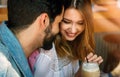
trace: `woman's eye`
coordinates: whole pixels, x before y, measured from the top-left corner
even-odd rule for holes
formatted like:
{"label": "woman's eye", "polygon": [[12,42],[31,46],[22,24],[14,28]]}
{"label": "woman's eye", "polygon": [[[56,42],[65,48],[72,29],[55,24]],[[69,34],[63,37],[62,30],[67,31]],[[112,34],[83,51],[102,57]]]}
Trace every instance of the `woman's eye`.
{"label": "woman's eye", "polygon": [[63,22],[67,24],[72,22],[69,21],[63,20],[62,20]]}
{"label": "woman's eye", "polygon": [[80,25],[81,25],[85,24],[82,22],[77,23]]}

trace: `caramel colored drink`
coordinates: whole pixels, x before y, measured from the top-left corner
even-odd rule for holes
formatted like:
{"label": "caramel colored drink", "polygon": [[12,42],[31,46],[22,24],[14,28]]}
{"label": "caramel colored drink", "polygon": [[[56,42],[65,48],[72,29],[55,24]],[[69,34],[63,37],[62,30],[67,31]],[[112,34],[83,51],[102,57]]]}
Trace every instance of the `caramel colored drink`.
{"label": "caramel colored drink", "polygon": [[83,63],[82,68],[82,77],[100,77],[100,72],[99,67],[97,63]]}

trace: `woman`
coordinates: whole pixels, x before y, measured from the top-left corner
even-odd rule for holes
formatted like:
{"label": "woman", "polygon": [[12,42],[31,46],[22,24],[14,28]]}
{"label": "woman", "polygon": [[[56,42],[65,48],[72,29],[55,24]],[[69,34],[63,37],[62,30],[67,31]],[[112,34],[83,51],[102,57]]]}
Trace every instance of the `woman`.
{"label": "woman", "polygon": [[[85,57],[87,56],[88,61],[91,62],[96,62],[99,64],[104,60],[100,57],[102,56],[98,57],[96,56],[98,55],[93,55],[94,51],[93,31],[93,27],[90,5],[91,7],[90,1],[88,0],[69,0],[72,2],[70,3],[66,2],[65,8],[65,12],[63,18],[63,19],[60,25],[60,33],[57,35],[53,45],[53,48],[49,50],[45,50],[41,48],[40,50],[40,54],[37,56],[37,60],[34,66],[34,76],[37,77],[74,77],[78,70],[80,65],[79,64],[79,60],[81,61],[85,61]],[[54,45],[55,43],[55,47]]]}

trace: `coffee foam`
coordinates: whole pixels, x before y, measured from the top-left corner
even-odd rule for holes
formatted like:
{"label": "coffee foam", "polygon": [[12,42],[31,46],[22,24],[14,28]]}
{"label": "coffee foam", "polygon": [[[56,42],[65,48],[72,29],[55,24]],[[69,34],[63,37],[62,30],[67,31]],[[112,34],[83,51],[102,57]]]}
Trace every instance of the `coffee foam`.
{"label": "coffee foam", "polygon": [[97,63],[83,63],[82,69],[85,71],[92,72],[99,71],[99,67]]}

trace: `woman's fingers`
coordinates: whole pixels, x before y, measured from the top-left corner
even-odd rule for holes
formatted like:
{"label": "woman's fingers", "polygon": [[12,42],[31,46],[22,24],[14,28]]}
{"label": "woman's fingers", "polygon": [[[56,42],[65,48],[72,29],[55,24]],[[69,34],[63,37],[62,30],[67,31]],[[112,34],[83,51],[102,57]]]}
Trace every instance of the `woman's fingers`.
{"label": "woman's fingers", "polygon": [[90,55],[89,53],[87,57],[88,61],[94,61],[97,57],[96,53],[95,55],[92,53],[90,53]]}
{"label": "woman's fingers", "polygon": [[92,57],[93,55],[93,53],[89,53],[87,56],[88,59]]}
{"label": "woman's fingers", "polygon": [[103,62],[103,58],[100,56],[98,57],[97,58],[92,61],[94,62],[98,62],[96,63],[101,64]]}
{"label": "woman's fingers", "polygon": [[[96,63],[101,64],[103,62],[103,58],[101,56],[97,56],[96,54],[91,53],[89,54],[88,54],[87,58],[89,62],[98,62]],[[86,60],[86,59],[85,58],[85,60]]]}

